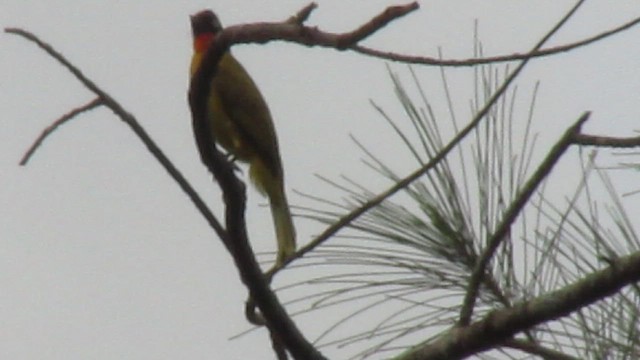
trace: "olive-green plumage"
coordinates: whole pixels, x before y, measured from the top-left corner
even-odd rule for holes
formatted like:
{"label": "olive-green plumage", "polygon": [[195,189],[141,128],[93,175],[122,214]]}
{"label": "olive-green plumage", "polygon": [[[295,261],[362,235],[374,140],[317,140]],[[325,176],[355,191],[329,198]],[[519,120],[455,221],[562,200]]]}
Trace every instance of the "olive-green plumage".
{"label": "olive-green plumage", "polygon": [[[271,115],[267,105],[256,85],[241,64],[227,51],[221,58],[212,81],[208,102],[208,128],[212,139],[238,160],[248,163],[250,178],[260,192],[268,196],[270,203],[278,245],[277,263],[281,264],[284,260],[295,252],[295,232],[284,189],[284,177],[277,139]],[[222,28],[215,14],[208,9],[192,16],[191,21],[194,38],[194,52],[191,63],[191,75],[195,74],[206,51]]]}

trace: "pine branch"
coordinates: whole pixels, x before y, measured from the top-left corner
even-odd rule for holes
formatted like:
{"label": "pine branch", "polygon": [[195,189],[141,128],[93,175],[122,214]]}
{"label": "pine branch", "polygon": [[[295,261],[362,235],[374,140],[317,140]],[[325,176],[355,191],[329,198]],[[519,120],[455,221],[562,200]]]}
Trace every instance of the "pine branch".
{"label": "pine branch", "polygon": [[[618,292],[623,288],[640,280],[640,251],[630,255],[613,260],[607,268],[597,271],[574,283],[561,289],[548,293],[528,301],[516,304],[512,307],[493,311],[484,318],[465,327],[455,328],[431,343],[419,346],[396,358],[396,360],[451,360],[460,359],[499,346],[518,333],[535,326],[570,314],[582,308],[595,303]],[[512,343],[507,342],[507,346],[513,346]]]}

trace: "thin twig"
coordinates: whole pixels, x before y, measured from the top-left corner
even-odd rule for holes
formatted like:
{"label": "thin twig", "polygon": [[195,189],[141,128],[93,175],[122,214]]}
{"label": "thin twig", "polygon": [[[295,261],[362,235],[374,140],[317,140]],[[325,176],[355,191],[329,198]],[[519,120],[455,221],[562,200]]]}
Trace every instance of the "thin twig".
{"label": "thin twig", "polygon": [[295,15],[291,17],[287,20],[287,22],[299,25],[301,25],[308,20],[313,10],[317,9],[317,5],[314,1],[302,9]]}
{"label": "thin twig", "polygon": [[518,53],[506,55],[502,55],[480,58],[472,58],[459,60],[407,55],[393,52],[387,52],[358,45],[351,47],[352,50],[358,53],[387,60],[411,64],[433,65],[437,66],[456,67],[474,66],[485,64],[523,60],[529,57],[534,58],[542,57],[564,53],[579,48],[586,46],[627,30],[639,24],[640,18],[635,18],[627,23],[596,35],[573,43],[542,49],[533,53]]}
{"label": "thin twig", "polygon": [[37,139],[33,143],[25,153],[19,163],[19,165],[24,166],[27,164],[30,159],[48,136],[53,133],[56,129],[76,116],[82,113],[93,109],[103,104],[100,98],[96,98],[86,104],[76,108],[56,119],[52,124],[45,128]]}
{"label": "thin twig", "polygon": [[585,146],[609,147],[614,148],[632,148],[640,146],[640,136],[636,137],[628,137],[624,138],[614,137],[600,136],[581,134],[577,134],[574,139],[574,144]]}
{"label": "thin twig", "polygon": [[395,19],[402,17],[419,8],[417,1],[409,4],[400,6],[393,6],[389,7],[383,12],[358,28],[349,33],[341,34],[336,42],[336,47],[339,49],[344,49],[357,44],[361,41],[379,30]]}

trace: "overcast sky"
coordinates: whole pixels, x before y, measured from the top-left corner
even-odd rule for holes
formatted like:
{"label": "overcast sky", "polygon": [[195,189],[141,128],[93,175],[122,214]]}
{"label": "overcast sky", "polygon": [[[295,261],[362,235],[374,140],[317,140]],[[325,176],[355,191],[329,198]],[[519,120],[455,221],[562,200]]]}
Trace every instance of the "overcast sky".
{"label": "overcast sky", "polygon": [[[273,357],[263,330],[232,341],[228,338],[248,328],[242,314],[246,291],[238,280],[229,255],[191,203],[126,126],[104,108],[87,113],[57,131],[38,152],[27,167],[18,167],[19,159],[41,130],[62,114],[93,99],[72,76],[32,44],[4,33],[0,38],[0,316],[0,359],[263,359]],[[133,114],[219,214],[219,195],[196,154],[186,99],[188,65],[191,54],[189,15],[205,8],[214,8],[225,25],[256,21],[282,21],[307,4],[303,1],[194,0],[186,1],[34,1],[0,0],[0,26],[25,28],[50,43]],[[385,182],[373,180],[360,161],[362,155],[348,137],[352,133],[404,173],[413,169],[389,129],[369,103],[370,98],[396,117],[403,115],[385,68],[387,62],[346,52],[280,43],[236,46],[233,51],[254,77],[271,107],[279,137],[290,203],[308,205],[293,189],[338,200],[341,195],[314,177],[316,173],[335,179],[343,173],[381,190]],[[536,80],[542,81],[535,122],[551,139],[586,110],[594,111],[586,132],[631,136],[640,118],[639,28],[580,50],[533,62],[518,85],[529,94]],[[575,1],[437,0],[420,2],[421,10],[393,23],[365,43],[378,49],[437,57],[440,47],[445,58],[471,57],[474,22],[477,18],[486,55],[527,51]],[[640,16],[640,4],[634,0],[591,0],[551,42],[556,45],[579,40]],[[329,31],[348,31],[395,2],[375,0],[321,0],[308,23]],[[273,250],[271,218],[263,199],[251,190],[248,219],[254,245],[259,252]],[[416,68],[428,94],[442,106],[438,69]],[[468,121],[469,87],[453,88],[460,119]],[[322,227],[296,218],[301,245]],[[309,315],[298,322],[309,335],[324,330],[322,321]],[[390,64],[403,79],[411,79],[404,65]],[[469,76],[470,69],[451,70],[452,75]],[[620,185],[625,192],[638,187],[636,182]],[[339,354],[338,350],[326,349],[328,355]]]}

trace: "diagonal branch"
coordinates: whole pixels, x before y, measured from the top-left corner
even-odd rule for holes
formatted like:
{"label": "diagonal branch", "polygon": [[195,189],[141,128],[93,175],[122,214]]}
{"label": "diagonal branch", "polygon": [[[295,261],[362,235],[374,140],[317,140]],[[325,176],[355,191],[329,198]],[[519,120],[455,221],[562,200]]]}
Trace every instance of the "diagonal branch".
{"label": "diagonal branch", "polygon": [[89,111],[103,104],[100,98],[96,98],[91,101],[79,107],[73,109],[56,120],[42,131],[41,135],[39,136],[25,153],[19,164],[24,167],[37,150],[43,143],[45,139],[60,127],[60,126],[69,121],[81,113]]}
{"label": "diagonal branch", "polygon": [[66,68],[87,88],[96,95],[102,104],[110,109],[122,120],[128,125],[145,145],[149,151],[165,169],[187,195],[209,224],[221,238],[227,238],[226,232],[201,198],[181,173],[171,162],[137,121],[134,116],[129,113],[114,99],[83,74],[80,70],[50,45],[44,42],[30,32],[17,28],[6,28],[4,32],[20,36],[34,43],[42,49]]}
{"label": "diagonal branch", "polygon": [[433,342],[418,346],[399,356],[395,360],[449,360],[460,359],[502,345],[513,347],[514,343],[510,340],[514,335],[543,323],[566,316],[580,309],[619,292],[624,287],[640,281],[640,252],[636,252],[630,255],[616,259],[607,268],[597,271],[578,281],[561,289],[551,292],[528,301],[517,304],[512,307],[493,311],[484,318],[468,326],[456,328],[441,336]]}

